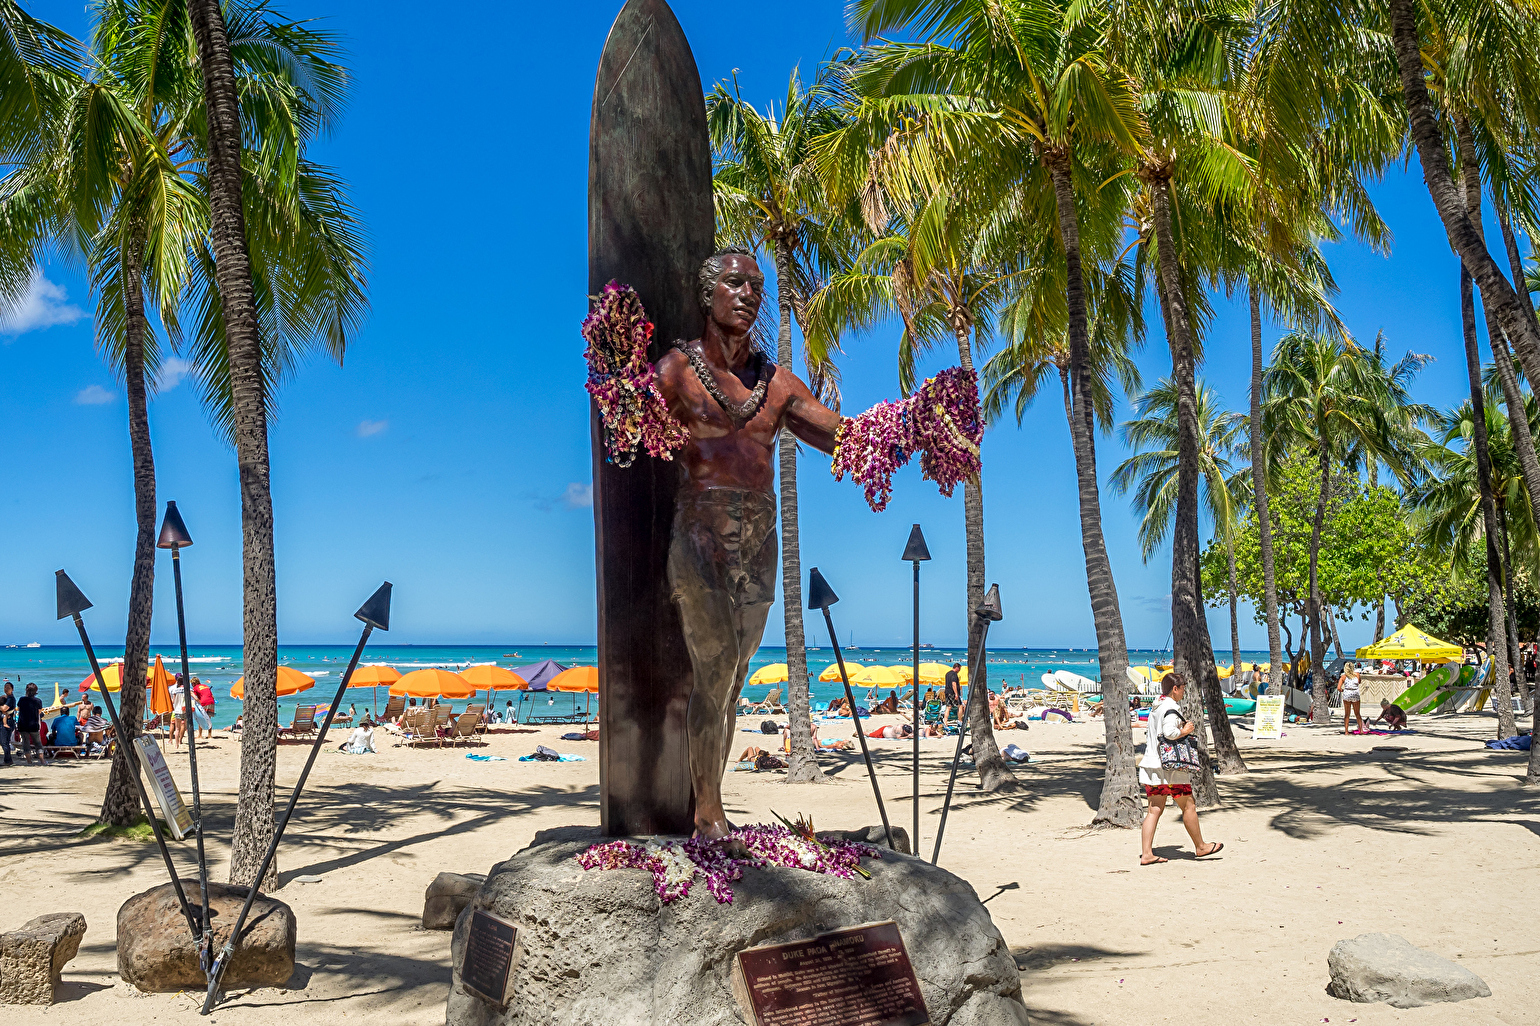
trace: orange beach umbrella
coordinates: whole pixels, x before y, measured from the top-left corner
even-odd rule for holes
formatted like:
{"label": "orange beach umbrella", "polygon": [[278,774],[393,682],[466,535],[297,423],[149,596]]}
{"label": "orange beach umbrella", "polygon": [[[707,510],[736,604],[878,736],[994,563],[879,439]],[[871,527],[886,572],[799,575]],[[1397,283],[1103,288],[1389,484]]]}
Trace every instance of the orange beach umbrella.
{"label": "orange beach umbrella", "polygon": [[479,665],[469,667],[457,675],[481,690],[514,689],[528,688],[524,678],[508,669],[494,665]]}
{"label": "orange beach umbrella", "polygon": [[[277,672],[277,696],[289,696],[309,689],[315,685],[314,679],[301,672],[285,666],[279,666]],[[244,676],[236,681],[231,689],[230,696],[241,701],[244,697]]]}
{"label": "orange beach umbrella", "polygon": [[598,672],[595,666],[580,666],[568,669],[559,674],[547,684],[547,691],[576,692],[598,692]]}
{"label": "orange beach umbrella", "polygon": [[158,715],[170,715],[173,711],[173,705],[170,693],[171,676],[165,669],[161,658],[158,654],[149,674],[150,693],[149,698],[150,711]]}
{"label": "orange beach umbrella", "polygon": [[479,689],[459,675],[443,669],[430,668],[418,670],[403,676],[390,687],[389,692],[391,696],[436,697],[455,699],[470,698]]}
{"label": "orange beach umbrella", "polygon": [[349,688],[360,687],[370,687],[393,684],[403,676],[398,671],[391,667],[383,665],[368,665],[357,667],[350,679]]}

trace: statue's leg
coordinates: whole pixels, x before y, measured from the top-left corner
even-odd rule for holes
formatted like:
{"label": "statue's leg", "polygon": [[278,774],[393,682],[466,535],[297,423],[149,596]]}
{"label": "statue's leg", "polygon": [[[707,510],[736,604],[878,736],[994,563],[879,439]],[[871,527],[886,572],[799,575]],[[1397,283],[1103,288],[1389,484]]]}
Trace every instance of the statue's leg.
{"label": "statue's leg", "polygon": [[697,836],[723,837],[728,829],[721,799],[722,755],[732,741],[725,724],[740,661],[739,638],[735,623],[730,572],[737,563],[737,543],[740,528],[735,508],[718,497],[683,494],[674,523],[669,562],[669,577],[695,675],[687,716],[691,779],[695,798],[695,820]]}
{"label": "statue's leg", "polygon": [[726,738],[729,746],[723,751],[723,770],[729,760],[737,721],[737,700],[746,680],[751,659],[758,650],[776,592],[776,585],[780,572],[776,511],[774,500],[770,497],[751,496],[743,512],[742,558],[734,611],[734,629],[740,640],[739,659],[734,678],[734,686],[726,711]]}

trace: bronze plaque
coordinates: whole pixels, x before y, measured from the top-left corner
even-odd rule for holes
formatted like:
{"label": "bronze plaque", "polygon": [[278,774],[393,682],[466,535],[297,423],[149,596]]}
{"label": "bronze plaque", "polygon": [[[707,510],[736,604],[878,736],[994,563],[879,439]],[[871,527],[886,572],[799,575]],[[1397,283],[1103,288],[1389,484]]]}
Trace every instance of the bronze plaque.
{"label": "bronze plaque", "polygon": [[930,1019],[898,926],[890,921],[862,925],[820,935],[808,940],[745,949],[737,954],[733,982],[738,998],[758,1026],[929,1026]]}
{"label": "bronze plaque", "polygon": [[477,908],[471,915],[460,973],[461,983],[466,991],[500,1008],[508,1004],[507,992],[512,970],[517,960],[520,933],[514,924]]}

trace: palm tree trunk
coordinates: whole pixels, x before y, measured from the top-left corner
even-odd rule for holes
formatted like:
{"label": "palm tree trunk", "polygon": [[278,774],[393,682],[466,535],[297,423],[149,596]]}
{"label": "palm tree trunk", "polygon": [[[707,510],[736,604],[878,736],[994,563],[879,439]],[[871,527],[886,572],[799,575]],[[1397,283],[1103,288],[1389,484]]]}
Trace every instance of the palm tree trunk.
{"label": "palm tree trunk", "polygon": [[[802,606],[797,478],[797,443],[790,431],[781,431],[779,439],[780,504],[782,543],[784,623],[788,671],[788,709],[790,736],[787,783],[819,783],[826,779],[817,761],[811,726],[810,688]],[[791,336],[791,243],[782,238],[775,243],[779,311],[778,364],[789,373],[794,369]]]}
{"label": "palm tree trunk", "polygon": [[[1489,680],[1495,695],[1508,691],[1505,611],[1503,599],[1501,562],[1497,543],[1498,531],[1496,510],[1492,487],[1491,467],[1475,320],[1475,307],[1472,277],[1462,264],[1460,282],[1462,324],[1473,414],[1473,446],[1475,450],[1486,554],[1488,623],[1487,638],[1487,654],[1494,662]],[[1512,725],[1511,703],[1496,702],[1501,732],[1503,716]],[[1513,736],[1511,731],[1500,736]]]}
{"label": "palm tree trunk", "polygon": [[1531,316],[1526,316],[1518,296],[1489,254],[1453,180],[1435,110],[1426,85],[1414,0],[1389,0],[1394,45],[1413,140],[1417,149],[1425,183],[1451,244],[1481,289],[1483,300],[1517,350],[1527,376],[1533,381],[1540,381],[1540,332]]}
{"label": "palm tree trunk", "polygon": [[[1492,469],[1486,422],[1472,277],[1462,261],[1460,288],[1463,335],[1473,413],[1473,434],[1484,529],[1488,586],[1488,656],[1495,661],[1489,681],[1499,719],[1499,737],[1509,737],[1515,734],[1508,675],[1507,618],[1502,586],[1503,572],[1499,545],[1498,512],[1493,489]],[[1481,186],[1473,132],[1467,115],[1456,111],[1454,120],[1464,207],[1484,251],[1484,232],[1481,223]],[[1499,331],[1488,317],[1495,362],[1500,355]]]}
{"label": "palm tree trunk", "polygon": [[1331,634],[1333,647],[1338,658],[1346,658],[1342,646],[1340,632],[1334,618],[1334,613],[1331,607],[1327,606],[1325,610],[1326,623]]}
{"label": "palm tree trunk", "polygon": [[1323,604],[1319,588],[1318,569],[1318,558],[1325,513],[1330,491],[1330,464],[1329,443],[1323,430],[1318,438],[1318,457],[1320,476],[1318,499],[1312,527],[1309,555],[1307,606],[1308,610],[1312,681],[1311,716],[1312,723],[1329,724],[1330,712],[1327,698],[1324,668],[1325,647],[1321,632]]}
{"label": "palm tree trunk", "polygon": [[1383,596],[1379,601],[1376,610],[1376,616],[1373,640],[1376,643],[1382,639],[1384,635],[1384,631],[1386,604]]}
{"label": "palm tree trunk", "polygon": [[[967,568],[966,579],[969,683],[967,705],[974,762],[980,778],[980,788],[986,792],[1015,788],[1019,782],[1000,753],[995,737],[988,702],[988,673],[983,650],[983,635],[979,619],[973,613],[983,601],[985,590],[985,561],[981,472],[974,478],[964,482],[964,497]],[[954,311],[953,326],[961,365],[965,371],[973,372],[969,323],[961,313]]]}
{"label": "palm tree trunk", "polygon": [[1066,412],[1075,459],[1083,552],[1096,636],[1103,701],[1106,761],[1102,788],[1093,826],[1135,827],[1141,822],[1143,811],[1135,764],[1131,721],[1127,700],[1128,655],[1118,596],[1103,533],[1094,445],[1094,409],[1091,398],[1087,320],[1079,235],[1068,153],[1058,153],[1049,163],[1055,189],[1059,227],[1066,255],[1069,351],[1070,365],[1065,382]]}
{"label": "palm tree trunk", "polygon": [[[1523,695],[1524,688],[1522,652],[1517,633],[1517,611],[1514,602],[1510,537],[1506,510],[1500,512],[1499,523],[1502,539],[1504,594],[1506,613],[1505,621],[1510,665],[1519,694]],[[1511,708],[1511,692],[1507,697]]]}
{"label": "palm tree trunk", "polygon": [[[1196,724],[1199,748],[1207,753],[1203,712],[1207,711],[1208,727],[1213,733],[1219,773],[1246,772],[1225,709],[1204,610],[1199,573],[1198,489],[1200,440],[1197,416],[1194,349],[1171,219],[1170,179],[1164,172],[1146,177],[1151,189],[1157,244],[1161,300],[1168,310],[1169,339],[1178,398],[1178,496],[1173,535],[1172,616],[1176,669],[1198,684],[1200,698],[1190,694],[1183,713]],[[1210,761],[1206,757],[1193,787],[1199,806],[1217,805],[1219,798]]]}
{"label": "palm tree trunk", "polygon": [[1228,529],[1225,536],[1228,566],[1228,592],[1230,616],[1232,652],[1232,675],[1239,673],[1240,657],[1240,648],[1237,607],[1238,595],[1237,574],[1232,535]]}
{"label": "palm tree trunk", "polygon": [[262,352],[242,204],[240,112],[225,23],[218,0],[190,0],[189,7],[203,75],[208,141],[207,173],[217,281],[225,327],[242,505],[244,596],[243,634],[245,682],[239,792],[231,853],[230,882],[270,891],[277,882],[277,859],[273,859],[265,879],[255,879],[275,831],[274,790],[277,725],[276,581],[273,520]]}
{"label": "palm tree trunk", "polygon": [[1261,414],[1263,363],[1260,287],[1253,281],[1249,287],[1251,328],[1252,368],[1250,388],[1250,444],[1254,498],[1259,531],[1259,546],[1264,578],[1264,610],[1268,635],[1270,668],[1269,685],[1281,686],[1284,678],[1281,672],[1280,621],[1275,581],[1274,556],[1268,497],[1265,486],[1266,463]]}
{"label": "palm tree trunk", "polygon": [[114,826],[130,826],[144,816],[127,754],[130,745],[139,734],[145,708],[145,689],[126,683],[145,680],[152,619],[156,545],[156,479],[148,419],[144,356],[147,325],[144,314],[141,265],[143,242],[133,230],[121,255],[120,275],[125,311],[124,342],[124,367],[134,482],[136,533],[134,568],[130,591],[119,700],[123,733],[119,740],[99,819]]}

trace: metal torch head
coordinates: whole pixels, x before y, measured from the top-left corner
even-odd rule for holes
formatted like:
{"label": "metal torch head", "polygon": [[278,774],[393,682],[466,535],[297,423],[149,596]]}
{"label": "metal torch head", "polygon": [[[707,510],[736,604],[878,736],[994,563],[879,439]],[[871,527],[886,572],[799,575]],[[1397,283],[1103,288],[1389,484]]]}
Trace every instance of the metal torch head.
{"label": "metal torch head", "polygon": [[76,615],[92,607],[92,604],[77,587],[64,570],[60,569],[56,573],[56,596],[57,620]]}
{"label": "metal torch head", "polygon": [[354,614],[356,618],[372,627],[385,631],[389,630],[390,609],[392,584],[386,580]]}
{"label": "metal torch head", "polygon": [[983,601],[975,610],[976,615],[987,621],[997,622],[1003,619],[998,584],[992,584]]}
{"label": "metal torch head", "polygon": [[157,544],[158,548],[173,550],[193,545],[192,540],[174,501],[168,501]]}
{"label": "metal torch head", "polygon": [[928,550],[920,525],[916,523],[913,526],[902,557],[903,561],[928,561],[932,558]]}
{"label": "metal torch head", "polygon": [[839,598],[816,566],[810,570],[807,600],[807,608],[824,610],[838,602]]}

